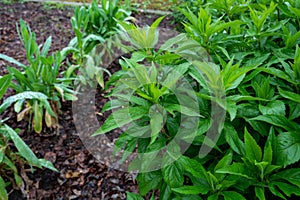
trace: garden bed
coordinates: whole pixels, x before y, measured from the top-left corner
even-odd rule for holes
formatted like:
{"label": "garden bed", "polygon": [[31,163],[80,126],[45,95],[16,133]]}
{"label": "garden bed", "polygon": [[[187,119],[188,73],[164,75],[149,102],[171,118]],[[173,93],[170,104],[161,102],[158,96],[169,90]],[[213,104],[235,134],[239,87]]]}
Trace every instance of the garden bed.
{"label": "garden bed", "polygon": [[[54,165],[59,171],[58,173],[45,169],[38,169],[32,174],[28,168],[24,169],[25,185],[23,189],[27,191],[30,199],[125,199],[125,191],[130,191],[137,192],[137,186],[132,175],[111,169],[97,161],[85,148],[78,135],[73,122],[72,107],[72,103],[62,103],[62,112],[59,118],[59,130],[53,129],[46,129],[41,134],[37,134],[27,129],[27,123],[23,121],[17,122],[16,115],[12,108],[6,111],[1,118],[11,117],[6,123],[14,128],[18,128],[21,130],[20,135],[38,157],[52,161]],[[22,62],[26,63],[25,50],[17,34],[16,26],[19,22],[21,18],[28,22],[33,31],[36,35],[38,43],[43,43],[47,37],[52,36],[52,44],[51,52],[54,52],[65,47],[74,36],[71,25],[70,19],[73,14],[73,7],[68,7],[58,8],[44,4],[33,2],[28,2],[24,3],[6,4],[0,3],[0,53],[13,57]],[[158,16],[146,14],[135,15],[138,25],[151,24]],[[10,194],[10,199],[14,200],[21,199],[27,199],[22,197],[21,191],[11,189]],[[0,75],[7,74],[6,63],[0,59]],[[101,100],[101,91],[99,91],[97,106],[99,110],[105,100]],[[166,28],[171,28],[167,17],[160,26]],[[8,92],[7,96],[13,94]],[[98,120],[105,120],[103,117]]]}
{"label": "garden bed", "polygon": [[[242,1],[216,0],[203,1],[199,0],[184,1],[179,5],[173,7],[171,16],[160,17],[116,1],[102,0],[103,7],[99,6],[99,0],[94,0],[88,7],[70,7],[60,4],[22,3],[0,4],[0,98],[0,199],[21,199],[26,196],[30,199],[89,199],[168,200],[237,199],[241,200],[294,199],[300,196],[300,93],[300,4],[290,0],[276,2],[259,0]],[[29,164],[39,168],[34,174]],[[181,33],[176,32],[173,23],[181,26],[176,27]],[[123,169],[132,173],[121,172],[114,169]],[[145,5],[150,1],[135,1]],[[146,24],[151,26],[147,28],[138,28]]]}

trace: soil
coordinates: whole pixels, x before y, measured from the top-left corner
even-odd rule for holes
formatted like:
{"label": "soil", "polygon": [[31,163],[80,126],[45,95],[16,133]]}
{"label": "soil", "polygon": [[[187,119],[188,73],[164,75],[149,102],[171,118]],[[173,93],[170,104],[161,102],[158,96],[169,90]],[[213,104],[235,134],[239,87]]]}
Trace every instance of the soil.
{"label": "soil", "polygon": [[[72,199],[100,199],[104,200],[109,199],[126,199],[126,191],[134,192],[138,192],[137,185],[134,174],[126,173],[111,168],[100,162],[87,150],[78,134],[73,121],[72,102],[62,102],[61,113],[59,116],[59,129],[45,129],[41,134],[37,134],[27,128],[29,124],[25,121],[17,122],[13,108],[9,109],[3,113],[2,118],[10,117],[6,123],[12,127],[20,129],[20,135],[38,157],[50,160],[58,170],[58,173],[47,169],[40,169],[34,168],[34,174],[29,166],[20,166],[20,172],[24,181],[23,186],[19,189],[12,187],[8,188],[9,196],[11,200],[25,199],[53,199],[57,200]],[[18,37],[16,26],[22,17],[30,26],[32,31],[36,33],[38,44],[43,43],[50,35],[52,39],[51,52],[55,52],[67,46],[69,42],[74,36],[70,22],[70,19],[73,14],[73,8],[69,7],[59,8],[52,8],[39,3],[25,2],[27,3],[4,4],[0,2],[0,53],[10,56],[23,63],[26,63],[25,49]],[[140,13],[133,16],[136,18],[136,23],[140,25],[151,24],[158,16]],[[95,111],[99,110],[107,100],[103,97],[104,93],[98,89],[95,101]],[[8,73],[6,67],[9,64],[0,59],[0,76]],[[163,21],[160,26],[172,31],[174,27],[170,26],[170,18],[166,17]],[[107,115],[105,115],[97,118],[100,124],[104,121]],[[14,93],[15,91],[9,90],[6,96]],[[118,66],[114,65],[112,71],[118,70]],[[166,30],[163,37],[169,37]],[[112,134],[113,138],[119,134]]]}

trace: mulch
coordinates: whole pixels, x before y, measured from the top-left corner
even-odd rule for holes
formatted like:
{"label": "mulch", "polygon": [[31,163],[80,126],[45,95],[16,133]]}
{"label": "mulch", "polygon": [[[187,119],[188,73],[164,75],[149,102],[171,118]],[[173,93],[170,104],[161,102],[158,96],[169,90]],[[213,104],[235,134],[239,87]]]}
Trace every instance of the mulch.
{"label": "mulch", "polygon": [[[45,129],[41,134],[37,134],[28,129],[28,123],[25,121],[17,122],[16,115],[11,107],[0,116],[3,118],[9,117],[10,118],[6,123],[12,127],[20,129],[20,135],[33,151],[40,158],[44,158],[52,162],[59,172],[54,172],[47,169],[35,169],[33,174],[29,166],[19,166],[25,184],[19,190],[13,187],[9,187],[10,199],[14,200],[23,199],[53,199],[58,200],[71,199],[86,200],[100,199],[104,200],[109,199],[126,199],[126,191],[134,192],[138,192],[135,176],[129,173],[116,170],[100,162],[87,150],[77,132],[73,119],[72,106],[72,102],[62,102],[61,113],[59,116],[59,129]],[[10,56],[23,63],[26,63],[25,49],[19,39],[16,27],[22,17],[30,26],[32,31],[36,33],[37,40],[39,44],[43,43],[50,35],[52,39],[51,52],[54,52],[67,46],[69,42],[74,36],[71,25],[70,19],[73,14],[73,8],[69,7],[57,8],[39,3],[27,2],[25,3],[6,4],[0,3],[0,53]],[[139,13],[135,15],[138,25],[151,24],[158,16]],[[103,91],[97,89],[95,108],[96,113],[106,101]],[[9,64],[0,59],[0,76],[8,73],[6,67]],[[173,29],[174,27],[170,26],[170,18],[166,17],[159,27]],[[97,118],[100,124],[104,121],[108,114]],[[14,93],[15,91],[9,90],[7,96]]]}

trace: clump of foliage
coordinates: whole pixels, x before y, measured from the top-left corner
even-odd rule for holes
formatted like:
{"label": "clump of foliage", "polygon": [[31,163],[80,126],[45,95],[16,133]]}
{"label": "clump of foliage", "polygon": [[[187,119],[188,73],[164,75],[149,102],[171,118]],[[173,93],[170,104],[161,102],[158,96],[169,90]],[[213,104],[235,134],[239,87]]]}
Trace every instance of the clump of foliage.
{"label": "clump of foliage", "polygon": [[[29,164],[31,166],[35,166],[40,168],[45,167],[55,171],[57,171],[54,167],[50,162],[43,159],[38,159],[35,155],[19,136],[17,132],[10,127],[4,123],[5,120],[0,119],[0,198],[4,200],[8,200],[8,194],[6,188],[11,185],[13,187],[20,187],[22,183],[22,178],[20,175],[20,167],[24,167],[25,164]],[[34,98],[35,99],[41,99],[45,100],[48,98],[44,94],[37,92],[24,92],[8,97],[0,106],[1,110],[0,115],[4,109],[21,99],[25,100]],[[12,80],[12,75],[8,74],[0,78],[0,98],[2,101],[2,96],[4,95]]]}
{"label": "clump of foliage", "polygon": [[[22,20],[20,22],[20,27],[18,30],[19,36],[25,47],[26,55],[29,65],[22,64],[13,58],[2,54],[0,54],[0,58],[18,66],[23,70],[20,70],[14,67],[8,67],[8,71],[12,76],[13,80],[10,85],[15,90],[17,94],[23,93],[27,91],[36,92],[40,92],[46,96],[42,98],[31,98],[25,101],[26,97],[18,99],[14,107],[15,110],[18,114],[18,120],[22,120],[25,116],[29,115],[29,122],[33,123],[34,132],[41,133],[44,122],[49,127],[57,127],[57,115],[60,110],[60,101],[71,100],[76,99],[74,92],[71,88],[72,79],[64,78],[60,73],[62,62],[64,58],[59,51],[55,54],[48,56],[48,52],[51,45],[51,37],[49,37],[43,45],[37,45],[35,33],[33,33],[28,25]],[[0,112],[4,110],[0,108]]]}
{"label": "clump of foliage", "polygon": [[[89,6],[76,7],[74,11],[74,15],[71,19],[71,23],[76,36],[72,39],[67,47],[63,51],[64,55],[72,54],[74,60],[72,65],[66,73],[70,77],[74,71],[79,70],[80,74],[77,77],[81,84],[85,85],[94,86],[94,78],[103,88],[103,72],[107,71],[101,65],[101,59],[96,60],[95,58],[103,56],[103,52],[96,52],[97,45],[102,44],[109,38],[116,34],[119,30],[118,21],[128,21],[132,19],[130,16],[131,12],[124,9],[118,4],[118,0],[108,1],[110,0],[93,0]],[[101,8],[99,5],[101,2]]]}
{"label": "clump of foliage", "polygon": [[[157,20],[151,27],[140,29],[132,25],[121,24],[127,32],[129,42],[136,47],[130,58],[124,58],[119,61],[122,67],[121,71],[113,75],[107,84],[114,86],[109,95],[113,99],[104,106],[103,111],[116,109],[95,134],[103,134],[120,127],[127,126],[115,145],[116,151],[124,150],[123,161],[134,152],[138,153],[137,158],[131,162],[130,169],[140,169],[137,179],[139,184],[140,194],[128,193],[128,199],[141,199],[149,193],[160,189],[160,199],[272,199],[276,198],[285,199],[300,196],[299,169],[300,127],[300,72],[300,50],[298,46],[300,40],[298,4],[292,1],[248,1],[213,0],[204,2],[196,14],[188,8],[179,9],[186,19],[183,23],[186,33],[169,40],[158,49],[155,49],[158,35],[156,28],[161,19]],[[183,148],[184,142],[192,144],[186,149]],[[181,130],[183,121],[188,124]],[[161,148],[166,150],[160,154]]]}

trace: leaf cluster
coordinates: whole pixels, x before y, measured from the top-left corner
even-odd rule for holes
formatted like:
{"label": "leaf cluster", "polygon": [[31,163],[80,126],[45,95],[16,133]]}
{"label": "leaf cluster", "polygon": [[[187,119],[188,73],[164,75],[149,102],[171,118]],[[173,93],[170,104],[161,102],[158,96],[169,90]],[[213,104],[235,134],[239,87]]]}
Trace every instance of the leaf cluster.
{"label": "leaf cluster", "polygon": [[[158,33],[157,26],[161,19],[157,19],[150,27],[141,28],[125,23],[120,23],[127,33],[126,38],[135,47],[130,58],[119,59],[122,70],[112,75],[107,84],[114,87],[108,96],[112,99],[105,105],[102,112],[109,110],[114,111],[95,134],[103,134],[120,127],[126,127],[114,146],[117,152],[123,152],[122,162],[126,160],[129,155],[137,152],[138,156],[131,162],[130,169],[140,171],[137,179],[139,183],[140,195],[128,193],[128,199],[140,199],[151,191],[160,190],[160,199],[270,199],[275,198],[288,199],[299,195],[299,182],[294,179],[299,172],[299,137],[300,123],[299,68],[299,20],[295,13],[298,8],[296,3],[292,2],[211,0],[202,2],[196,14],[188,8],[179,9],[186,19],[183,23],[186,32],[167,41],[156,50]],[[185,148],[187,142],[190,146]]]}

